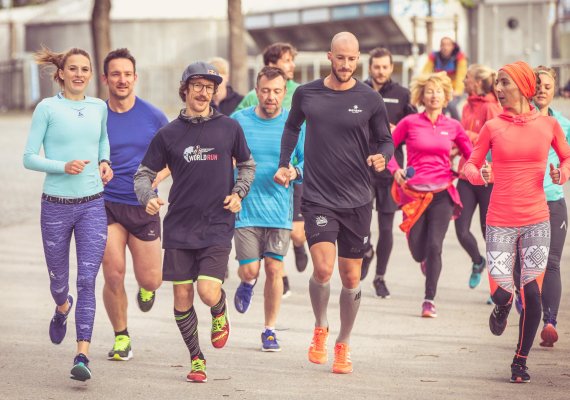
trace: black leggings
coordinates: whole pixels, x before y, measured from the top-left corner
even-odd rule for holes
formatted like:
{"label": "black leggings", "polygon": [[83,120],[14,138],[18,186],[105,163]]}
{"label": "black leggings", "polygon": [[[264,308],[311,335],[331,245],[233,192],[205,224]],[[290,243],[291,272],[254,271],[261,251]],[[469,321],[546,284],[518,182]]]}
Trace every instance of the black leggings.
{"label": "black leggings", "polygon": [[425,260],[426,268],[425,300],[434,300],[436,293],[438,280],[441,272],[442,264],[442,251],[443,241],[449,226],[450,219],[453,213],[454,205],[448,191],[446,190],[434,194],[433,200],[411,229],[408,235],[408,243],[412,256],[416,262],[421,262]]}
{"label": "black leggings", "polygon": [[[566,237],[568,220],[567,213],[567,209],[565,199],[561,199],[556,201],[549,201],[548,205],[550,212],[551,238],[549,255],[542,287],[542,299],[543,319],[545,323],[549,320],[556,321],[560,303],[562,290],[561,285],[560,262],[563,249]],[[518,290],[519,286],[520,280],[520,266],[519,257],[517,257],[515,267],[514,280]]]}
{"label": "black leggings", "polygon": [[459,179],[457,187],[463,207],[460,215],[455,221],[455,228],[458,240],[461,245],[466,251],[474,264],[481,264],[482,260],[482,256],[479,250],[477,242],[470,230],[471,224],[476,207],[479,206],[479,217],[483,238],[485,238],[486,224],[486,216],[492,190],[492,185],[485,186],[481,185],[474,185],[463,179]]}
{"label": "black leggings", "polygon": [[377,260],[376,271],[376,275],[385,275],[389,259],[393,246],[393,232],[392,232],[395,213],[386,213],[378,212],[379,236],[376,249]]}

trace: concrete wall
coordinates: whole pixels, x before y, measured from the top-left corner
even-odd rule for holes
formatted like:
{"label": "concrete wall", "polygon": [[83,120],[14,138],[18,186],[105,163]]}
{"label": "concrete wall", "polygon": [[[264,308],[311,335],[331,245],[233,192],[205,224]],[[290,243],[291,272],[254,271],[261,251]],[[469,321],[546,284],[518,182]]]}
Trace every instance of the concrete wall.
{"label": "concrete wall", "polygon": [[[223,20],[172,20],[168,21],[112,21],[112,48],[128,47],[137,60],[137,70],[139,77],[137,93],[142,97],[161,108],[168,110],[179,108],[181,104],[178,94],[179,79],[184,69],[189,63],[199,60],[204,60],[214,56],[227,57],[227,22]],[[71,47],[80,47],[92,53],[92,41],[88,22],[28,25],[26,33],[26,51],[35,51],[42,43],[56,51],[63,51]],[[43,72],[41,82],[41,97],[53,95],[59,89],[51,80],[51,75]],[[95,85],[91,82],[88,94],[95,95]]]}
{"label": "concrete wall", "polygon": [[488,65],[494,68],[519,60],[523,60],[534,66],[551,63],[551,4],[549,0],[542,1],[524,1],[507,3],[501,1],[491,2],[479,5],[477,10],[476,23],[476,31],[472,36],[478,41],[475,47],[477,51],[476,57],[472,61]]}

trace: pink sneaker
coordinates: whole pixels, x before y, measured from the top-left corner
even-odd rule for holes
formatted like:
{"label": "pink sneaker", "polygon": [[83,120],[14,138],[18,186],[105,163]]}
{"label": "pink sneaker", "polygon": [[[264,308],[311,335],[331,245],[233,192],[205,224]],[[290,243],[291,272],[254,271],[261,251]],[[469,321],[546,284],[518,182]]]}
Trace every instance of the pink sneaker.
{"label": "pink sneaker", "polygon": [[437,315],[434,303],[433,303],[429,301],[424,301],[422,305],[422,314],[421,316],[425,318],[433,318],[437,317]]}

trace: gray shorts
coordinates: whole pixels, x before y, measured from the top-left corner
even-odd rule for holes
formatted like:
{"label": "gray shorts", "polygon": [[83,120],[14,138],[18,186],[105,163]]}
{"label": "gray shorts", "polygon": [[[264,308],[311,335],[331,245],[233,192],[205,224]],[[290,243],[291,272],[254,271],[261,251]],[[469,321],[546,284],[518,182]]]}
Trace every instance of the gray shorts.
{"label": "gray shorts", "polygon": [[234,235],[236,253],[236,257],[240,265],[248,264],[252,262],[260,260],[265,257],[270,257],[282,261],[287,251],[289,246],[291,230],[287,229],[254,227],[236,228]]}

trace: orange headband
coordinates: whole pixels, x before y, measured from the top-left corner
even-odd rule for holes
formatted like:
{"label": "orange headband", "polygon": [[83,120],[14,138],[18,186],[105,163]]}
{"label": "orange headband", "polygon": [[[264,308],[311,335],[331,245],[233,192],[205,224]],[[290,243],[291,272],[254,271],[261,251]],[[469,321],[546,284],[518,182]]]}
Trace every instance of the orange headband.
{"label": "orange headband", "polygon": [[505,65],[500,69],[508,74],[515,83],[525,98],[529,99],[532,98],[536,92],[536,77],[531,67],[526,63],[522,61],[517,61],[517,62]]}

